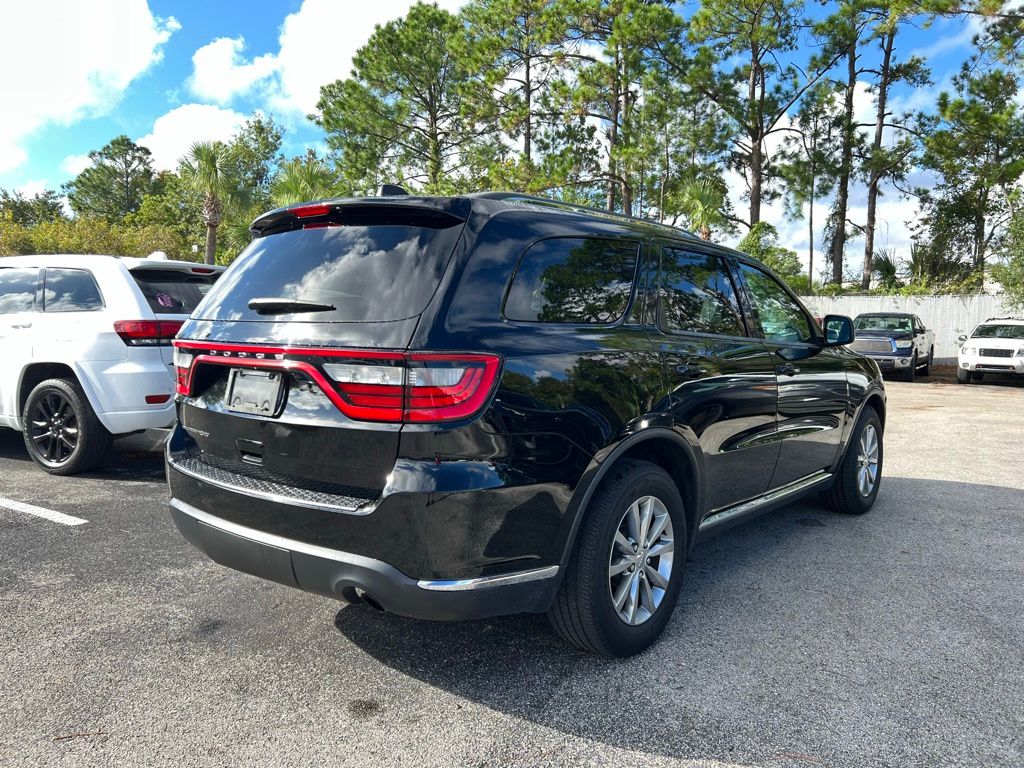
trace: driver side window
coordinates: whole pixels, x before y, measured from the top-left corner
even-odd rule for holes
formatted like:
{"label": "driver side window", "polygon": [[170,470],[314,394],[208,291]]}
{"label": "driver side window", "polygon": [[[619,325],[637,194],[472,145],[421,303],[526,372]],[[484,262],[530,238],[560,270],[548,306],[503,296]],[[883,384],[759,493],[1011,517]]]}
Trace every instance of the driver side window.
{"label": "driver side window", "polygon": [[777,343],[808,343],[813,341],[815,337],[807,315],[776,279],[763,270],[741,262],[739,266],[750,292],[759,325],[766,340]]}

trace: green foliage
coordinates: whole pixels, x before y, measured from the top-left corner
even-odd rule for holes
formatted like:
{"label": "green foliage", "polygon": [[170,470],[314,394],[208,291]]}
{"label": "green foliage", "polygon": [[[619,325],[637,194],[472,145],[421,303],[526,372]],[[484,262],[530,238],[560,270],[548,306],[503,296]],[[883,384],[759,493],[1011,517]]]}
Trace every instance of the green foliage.
{"label": "green foliage", "polygon": [[369,192],[384,182],[409,183],[430,194],[456,191],[460,174],[467,166],[462,151],[473,136],[463,116],[463,101],[468,79],[464,66],[453,53],[453,42],[462,33],[459,19],[434,5],[416,3],[405,17],[377,27],[368,42],[354,54],[352,78],[323,86],[316,114],[310,117],[326,131],[328,145],[337,152],[348,183],[356,190]]}
{"label": "green foliage", "polygon": [[1021,82],[1011,73],[999,69],[975,74],[966,65],[954,80],[955,94],[943,92],[938,99],[938,126],[924,140],[923,165],[937,175],[938,181],[931,190],[920,190],[925,212],[922,236],[930,248],[971,263],[980,276],[988,259],[1000,250],[1015,201],[1020,195],[1018,184],[1024,173],[1024,111],[1016,100]]}
{"label": "green foliage", "polygon": [[1017,209],[1008,227],[1003,261],[993,267],[993,275],[1003,288],[1008,304],[1018,310],[1024,310],[1024,210]]}
{"label": "green foliage", "polygon": [[753,226],[737,246],[738,250],[748,254],[767,266],[788,284],[796,293],[807,293],[811,287],[795,252],[778,244],[778,233],[774,226],[761,220]]}
{"label": "green foliage", "polygon": [[20,225],[30,227],[40,223],[65,218],[59,195],[55,190],[45,190],[27,199],[22,193],[16,191],[12,193],[0,188],[0,220],[7,216],[12,221]]}
{"label": "green foliage", "polygon": [[254,191],[244,186],[231,147],[220,142],[200,142],[193,145],[180,167],[181,180],[187,188],[202,198],[202,219],[206,227],[205,263],[216,264],[217,246],[217,230],[224,218],[225,213],[233,210],[237,212],[248,211]]}
{"label": "green foliage", "polygon": [[269,201],[270,189],[278,167],[284,161],[280,153],[283,134],[283,128],[271,118],[256,113],[243,125],[228,145],[228,152],[235,167],[234,174],[240,187],[247,190],[247,194],[254,206],[262,210],[266,208]]}
{"label": "green foliage", "polygon": [[138,210],[144,196],[153,190],[154,176],[150,150],[138,145],[122,134],[114,139],[100,150],[90,152],[89,157],[92,164],[64,187],[71,208],[77,216],[104,218],[109,221],[117,221]]}
{"label": "green foliage", "polygon": [[342,183],[338,173],[313,153],[301,158],[297,157],[284,163],[272,183],[270,196],[273,207],[280,207],[302,202],[335,197],[342,193]]}
{"label": "green foliage", "polygon": [[77,217],[73,219],[57,219],[26,227],[14,222],[9,218],[0,218],[0,256],[55,253],[145,256],[157,250],[165,251],[170,258],[191,259],[191,253],[182,249],[176,233],[171,228],[154,224],[136,225],[112,222],[99,218]]}

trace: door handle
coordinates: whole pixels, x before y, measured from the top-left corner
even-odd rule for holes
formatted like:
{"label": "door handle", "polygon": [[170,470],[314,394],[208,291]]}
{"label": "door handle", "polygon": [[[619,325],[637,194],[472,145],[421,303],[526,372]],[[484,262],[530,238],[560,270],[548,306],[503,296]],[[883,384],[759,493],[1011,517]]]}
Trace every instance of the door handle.
{"label": "door handle", "polygon": [[25,323],[23,324],[12,324],[10,327],[13,329],[27,329],[32,327],[32,323]]}
{"label": "door handle", "polygon": [[699,378],[707,373],[706,369],[693,363],[688,362],[678,365],[676,368],[676,373],[685,378]]}
{"label": "door handle", "polygon": [[792,376],[797,374],[800,370],[797,366],[787,362],[777,366],[776,370],[778,375]]}

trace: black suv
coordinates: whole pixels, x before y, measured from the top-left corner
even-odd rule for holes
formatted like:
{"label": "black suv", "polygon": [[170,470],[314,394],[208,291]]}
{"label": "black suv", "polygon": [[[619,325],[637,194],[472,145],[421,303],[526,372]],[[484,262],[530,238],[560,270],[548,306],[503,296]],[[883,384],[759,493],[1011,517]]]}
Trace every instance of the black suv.
{"label": "black suv", "polygon": [[566,640],[598,653],[621,657],[645,649],[664,629],[679,594],[687,554],[698,539],[810,492],[821,492],[838,511],[866,513],[879,490],[886,397],[877,366],[843,347],[854,338],[850,319],[830,315],[823,331],[792,293],[761,264],[670,227],[505,192],[453,198],[400,196],[326,201],[270,211],[251,226],[255,240],[208,294],[175,341],[179,422],[166,447],[173,519],[187,539],[222,564],[281,583],[410,617],[453,621],[521,612],[546,612]]}

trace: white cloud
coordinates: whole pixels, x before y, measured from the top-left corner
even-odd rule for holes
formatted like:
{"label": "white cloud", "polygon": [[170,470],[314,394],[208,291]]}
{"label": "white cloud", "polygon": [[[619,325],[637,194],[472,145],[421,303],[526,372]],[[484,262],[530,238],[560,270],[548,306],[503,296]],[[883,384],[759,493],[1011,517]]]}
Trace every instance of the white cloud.
{"label": "white cloud", "polygon": [[82,118],[110,113],[131,83],[162,58],[162,46],[180,26],[174,18],[162,19],[153,16],[144,0],[62,0],[58,2],[7,3],[4,7],[4,22],[0,27],[0,70],[8,74],[0,80],[0,101],[4,106],[0,129],[0,173],[17,167],[27,160],[24,142],[46,124],[67,124]]}
{"label": "white cloud", "polygon": [[60,164],[61,169],[66,172],[69,176],[76,176],[92,164],[88,154],[73,154],[65,157]]}
{"label": "white cloud", "polygon": [[47,190],[48,186],[46,180],[31,180],[26,182],[16,189],[17,192],[27,198],[33,197]]}
{"label": "white cloud", "polygon": [[200,48],[193,54],[193,72],[188,85],[192,92],[200,98],[226,104],[235,96],[246,92],[272,75],[276,69],[276,61],[272,53],[257,57],[250,62],[245,62],[242,55],[245,48],[244,37],[230,38],[219,38]]}
{"label": "white cloud", "polygon": [[186,104],[173,109],[155,120],[151,133],[138,139],[137,143],[150,149],[153,155],[153,165],[158,170],[170,170],[176,168],[179,161],[194,143],[205,141],[228,141],[246,119],[244,115],[232,110],[204,104]]}
{"label": "white cloud", "polygon": [[[190,86],[197,97],[224,104],[254,89],[263,89],[267,107],[277,112],[305,115],[315,109],[321,86],[350,75],[353,55],[369,38],[375,26],[403,16],[413,4],[413,0],[379,0],[365,5],[334,0],[304,0],[298,11],[287,16],[281,27],[278,51],[247,59],[243,56],[244,42],[243,38],[220,38],[199,49],[193,58],[194,68]],[[438,0],[438,6],[455,11],[468,0]]]}

